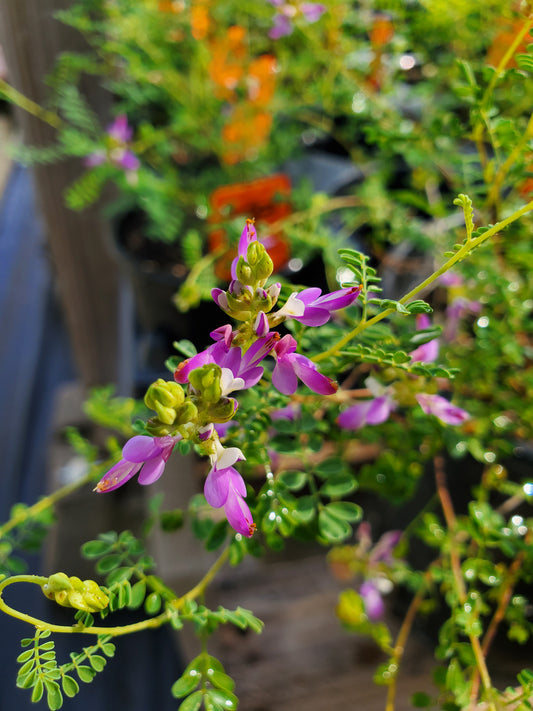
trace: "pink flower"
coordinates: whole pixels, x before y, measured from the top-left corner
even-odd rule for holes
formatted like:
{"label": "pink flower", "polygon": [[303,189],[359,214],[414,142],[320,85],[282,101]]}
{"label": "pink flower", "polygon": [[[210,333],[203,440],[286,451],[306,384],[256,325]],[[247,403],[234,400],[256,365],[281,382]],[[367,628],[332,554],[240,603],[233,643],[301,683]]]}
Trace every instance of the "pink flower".
{"label": "pink flower", "polygon": [[291,395],[296,391],[299,379],[312,390],[317,393],[325,395],[333,394],[339,388],[334,381],[318,372],[316,365],[306,357],[296,353],[297,341],[290,335],[286,335],[276,343],[272,352],[276,360],[272,376],[272,383],[279,391],[287,395]]}
{"label": "pink flower", "polygon": [[313,287],[291,295],[283,307],[278,311],[277,315],[283,315],[309,326],[320,326],[329,321],[335,311],[348,307],[357,299],[363,287],[359,286],[339,290],[323,295],[321,289]]}
{"label": "pink flower", "polygon": [[418,393],[416,398],[425,414],[432,414],[446,424],[455,425],[459,425],[471,418],[470,415],[464,410],[452,404],[444,397],[434,394],[430,394]]}
{"label": "pink flower", "polygon": [[383,599],[379,590],[372,580],[367,580],[362,583],[359,589],[359,593],[363,599],[366,614],[370,621],[374,622],[382,619],[385,612],[385,605]]}
{"label": "pink flower", "polygon": [[269,33],[269,37],[273,39],[278,39],[291,34],[293,30],[292,20],[300,13],[308,23],[313,23],[319,20],[322,15],[326,10],[326,6],[320,3],[303,2],[297,0],[289,3],[285,0],[269,0],[278,10],[274,18],[274,23]]}
{"label": "pink flower", "polygon": [[138,435],[130,439],[125,445],[122,451],[122,459],[110,469],[98,483],[95,490],[100,493],[114,490],[121,486],[139,472],[138,482],[143,485],[150,485],[159,479],[161,475],[177,441],[181,439],[180,435],[157,438],[142,435]]}
{"label": "pink flower", "polygon": [[204,494],[208,503],[215,508],[223,507],[227,520],[235,531],[247,537],[252,537],[256,527],[249,508],[244,500],[246,493],[246,486],[242,477],[233,466],[237,461],[246,459],[239,448],[233,447],[224,449],[221,444],[217,443],[216,453],[210,457],[212,466],[205,483]]}
{"label": "pink flower", "polygon": [[342,429],[357,430],[366,425],[375,425],[380,424],[386,421],[397,406],[395,401],[390,394],[390,389],[383,386],[374,378],[370,376],[364,381],[371,393],[376,396],[370,400],[362,401],[353,405],[342,411],[336,421]]}
{"label": "pink flower", "polygon": [[[412,361],[425,363],[434,362],[437,358],[439,350],[439,339],[434,339],[422,344],[410,353]],[[431,324],[429,317],[425,314],[421,314],[416,318],[417,329],[422,330],[430,328]]]}
{"label": "pink flower", "polygon": [[86,158],[84,163],[88,167],[94,167],[102,164],[108,161],[128,172],[136,171],[139,167],[140,163],[138,157],[127,147],[133,136],[133,130],[129,125],[126,115],[120,114],[106,130],[109,145],[107,151],[97,151]]}

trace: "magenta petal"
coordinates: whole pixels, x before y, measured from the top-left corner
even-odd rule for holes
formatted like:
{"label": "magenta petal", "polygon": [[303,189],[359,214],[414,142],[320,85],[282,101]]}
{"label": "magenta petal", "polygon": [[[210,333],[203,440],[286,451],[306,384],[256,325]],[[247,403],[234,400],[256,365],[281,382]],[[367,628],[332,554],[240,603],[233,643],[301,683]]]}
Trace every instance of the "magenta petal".
{"label": "magenta petal", "polygon": [[142,465],[138,463],[133,463],[125,460],[121,460],[110,469],[99,482],[95,490],[100,493],[114,490],[121,486],[134,476],[138,472]]}
{"label": "magenta petal", "polygon": [[107,156],[103,151],[99,151],[94,153],[87,156],[84,160],[84,165],[87,167],[95,167],[102,164],[106,161]]}
{"label": "magenta petal", "polygon": [[356,287],[352,287],[335,291],[320,297],[316,301],[314,305],[318,307],[326,308],[330,311],[336,311],[347,307],[354,303],[361,292],[361,286]]}
{"label": "magenta petal", "polygon": [[337,421],[340,427],[344,429],[357,430],[364,426],[366,423],[366,416],[372,402],[373,401],[365,401],[351,406],[342,412],[340,414]]}
{"label": "magenta petal", "polygon": [[204,495],[209,505],[215,508],[219,508],[225,504],[228,497],[230,481],[229,476],[229,469],[224,469],[220,470],[212,469],[209,473],[204,485]]}
{"label": "magenta petal", "polygon": [[262,366],[256,366],[258,367],[251,368],[240,374],[244,381],[243,389],[248,389],[255,386],[261,379],[263,375],[264,369]]}
{"label": "magenta petal", "polygon": [[309,23],[313,23],[319,20],[322,15],[326,9],[325,5],[317,3],[309,3],[305,2],[300,5],[302,11],[306,19]]}
{"label": "magenta petal", "polygon": [[272,374],[272,382],[275,388],[283,394],[290,395],[296,391],[298,384],[298,380],[293,368],[290,363],[285,360],[279,360],[275,367]]}
{"label": "magenta petal", "polygon": [[126,170],[131,171],[137,170],[140,166],[140,162],[136,155],[132,151],[126,150],[118,161],[119,165]]}
{"label": "magenta petal", "polygon": [[231,487],[224,509],[228,522],[235,531],[246,537],[250,537],[254,532],[253,519],[249,507],[241,496]]}
{"label": "magenta petal", "polygon": [[209,350],[205,350],[182,362],[176,369],[174,373],[174,378],[178,383],[183,384],[187,382],[189,374],[191,371],[213,362],[213,358]]}
{"label": "magenta petal", "polygon": [[385,610],[384,602],[376,586],[370,581],[365,581],[360,588],[360,593],[365,605],[365,611],[368,617],[372,621],[377,621],[383,617]]}
{"label": "magenta petal", "polygon": [[411,352],[410,355],[413,362],[417,362],[428,363],[433,362],[437,359],[439,350],[439,343],[438,339],[434,339],[421,345]]}
{"label": "magenta petal", "polygon": [[152,459],[145,463],[140,472],[138,479],[139,484],[144,485],[150,485],[159,479],[165,468],[166,460],[163,456],[159,456]]}
{"label": "magenta petal", "polygon": [[386,396],[381,396],[371,401],[370,406],[367,412],[366,421],[368,425],[376,425],[385,422],[394,408],[394,403]]}
{"label": "magenta petal", "polygon": [[337,384],[329,378],[318,372],[314,363],[305,357],[299,354],[292,354],[291,359],[294,371],[299,379],[308,387],[315,392],[320,394],[327,395],[334,394],[337,390]]}
{"label": "magenta petal", "polygon": [[137,435],[130,439],[123,448],[122,453],[125,460],[136,463],[142,463],[160,454],[162,448],[160,443],[154,438],[143,435]]}
{"label": "magenta petal", "polygon": [[274,22],[272,27],[268,34],[271,39],[278,39],[284,36],[287,36],[291,34],[293,30],[290,20],[284,15],[280,14],[276,14],[274,18]]}
{"label": "magenta petal", "polygon": [[126,143],[131,140],[133,133],[133,129],[128,124],[127,115],[122,114],[117,116],[113,123],[107,128],[108,135],[114,138],[121,143]]}
{"label": "magenta petal", "polygon": [[307,306],[312,304],[314,302],[321,296],[322,292],[320,288],[316,287],[312,287],[303,290],[297,294],[297,298],[301,301]]}
{"label": "magenta petal", "polygon": [[427,414],[432,414],[446,424],[455,425],[460,425],[471,417],[469,413],[462,409],[452,404],[442,396],[429,394],[419,393],[416,398],[422,409]]}
{"label": "magenta petal", "polygon": [[307,326],[315,327],[323,325],[328,322],[331,317],[330,313],[327,309],[314,306],[306,306],[303,316],[293,316],[292,318]]}

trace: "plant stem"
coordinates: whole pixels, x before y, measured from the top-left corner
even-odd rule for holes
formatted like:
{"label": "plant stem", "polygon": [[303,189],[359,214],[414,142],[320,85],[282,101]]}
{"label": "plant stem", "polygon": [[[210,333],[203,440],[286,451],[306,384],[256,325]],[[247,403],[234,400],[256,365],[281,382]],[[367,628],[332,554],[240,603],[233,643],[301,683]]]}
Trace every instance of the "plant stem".
{"label": "plant stem", "polygon": [[[168,609],[155,617],[127,625],[112,627],[84,627],[78,624],[70,626],[52,624],[12,608],[4,601],[2,593],[5,588],[12,584],[24,582],[33,583],[41,587],[48,582],[48,577],[32,575],[19,575],[10,577],[0,581],[0,610],[13,617],[28,623],[39,629],[47,630],[58,633],[74,633],[98,635],[109,635],[113,637],[126,635],[146,629],[157,628],[169,621],[172,616],[172,610]],[[229,554],[229,547],[227,547],[196,586],[182,596],[169,602],[175,610],[179,610],[185,603],[202,595],[209,584],[227,561]]]}
{"label": "plant stem", "polygon": [[57,502],[93,480],[93,474],[89,474],[72,483],[66,485],[58,489],[51,494],[41,499],[30,507],[23,509],[0,527],[0,539],[5,536],[8,532],[25,522],[26,520],[34,518],[44,511],[54,506]]}
{"label": "plant stem", "polygon": [[393,651],[391,661],[397,668],[388,687],[386,706],[384,711],[394,711],[399,667],[404,653],[406,644],[413,624],[427,589],[427,584],[431,577],[430,568],[425,572],[424,581],[425,584],[420,586],[410,604],[399,631]]}
{"label": "plant stem", "polygon": [[[476,237],[465,242],[457,252],[452,256],[438,269],[399,300],[399,304],[405,304],[429,286],[457,263],[466,258],[470,252],[487,240],[524,215],[533,210],[533,200],[524,206]],[[315,362],[319,362],[334,355],[364,330],[396,312],[395,308],[388,308],[366,321],[361,321],[358,326],[348,333],[329,349],[318,354],[311,359]]]}
{"label": "plant stem", "polygon": [[[456,532],[457,528],[457,522],[453,505],[446,482],[444,459],[438,455],[434,460],[435,479],[438,494],[450,536],[450,562],[459,603],[463,608],[467,602],[467,589],[462,575],[460,555],[457,546]],[[487,696],[488,706],[491,711],[496,711],[495,705],[490,699],[492,684],[479,638],[472,633],[467,633],[476,662],[476,672],[480,677]]]}
{"label": "plant stem", "polygon": [[4,80],[0,78],[0,96],[2,96],[11,103],[21,108],[28,113],[41,120],[56,129],[61,129],[65,124],[56,113],[44,109],[35,102],[19,92]]}

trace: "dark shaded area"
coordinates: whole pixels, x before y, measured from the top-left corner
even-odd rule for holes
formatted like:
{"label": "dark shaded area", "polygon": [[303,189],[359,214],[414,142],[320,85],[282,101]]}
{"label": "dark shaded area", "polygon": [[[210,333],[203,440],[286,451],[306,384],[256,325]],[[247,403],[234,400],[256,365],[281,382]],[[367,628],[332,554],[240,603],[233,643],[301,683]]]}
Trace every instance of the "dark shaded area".
{"label": "dark shaded area", "polygon": [[[2,522],[8,518],[11,506],[16,502],[33,503],[46,492],[46,465],[55,395],[61,386],[76,379],[76,371],[54,287],[54,279],[47,254],[43,228],[36,207],[31,175],[22,167],[14,165],[0,205],[0,320],[3,330],[0,346],[0,450],[2,454],[2,475],[0,479],[0,512]],[[165,628],[116,639],[116,656],[91,684],[81,684],[80,694],[73,700],[65,699],[64,708],[75,708],[79,711],[109,711],[126,707],[129,711],[176,710],[177,703],[170,694],[170,686],[179,676],[182,668],[170,631]],[[17,689],[15,685],[20,638],[33,636],[34,630],[24,623],[3,615],[0,619],[2,683],[0,687],[0,711],[47,708],[44,699],[38,707],[30,702],[31,691]],[[70,624],[72,613],[58,609],[46,600],[34,585],[18,585],[4,593],[7,603],[55,623]],[[55,635],[58,663],[69,661],[69,654],[93,643],[93,638],[86,635]],[[42,571],[40,555],[27,555],[29,572],[46,575],[53,571]],[[116,623],[127,624],[141,618],[142,613],[126,613]]]}

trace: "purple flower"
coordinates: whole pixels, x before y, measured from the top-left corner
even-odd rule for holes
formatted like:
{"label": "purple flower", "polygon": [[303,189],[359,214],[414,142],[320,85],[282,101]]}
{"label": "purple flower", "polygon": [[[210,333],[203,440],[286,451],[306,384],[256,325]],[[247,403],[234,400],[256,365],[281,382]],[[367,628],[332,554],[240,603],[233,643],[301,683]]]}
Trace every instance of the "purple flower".
{"label": "purple flower", "polygon": [[396,408],[396,404],[392,398],[387,395],[383,395],[376,398],[358,403],[349,407],[339,414],[337,422],[341,428],[351,430],[357,430],[366,425],[376,425],[385,422],[389,417],[391,412]]}
{"label": "purple flower", "polygon": [[361,291],[361,286],[339,290],[323,295],[321,289],[313,287],[306,289],[301,292],[291,294],[283,307],[276,314],[292,318],[308,326],[320,326],[329,321],[332,316],[332,312],[345,308],[353,303],[358,297]]}
{"label": "purple flower", "polygon": [[136,474],[139,473],[138,482],[143,485],[151,484],[158,480],[161,475],[177,441],[181,439],[181,435],[160,437],[161,438],[139,435],[132,438],[126,443],[122,451],[122,459],[110,469],[98,483],[95,490],[100,493],[114,490],[124,484]]}
{"label": "purple flower", "polygon": [[232,261],[231,270],[231,275],[233,280],[237,280],[236,270],[239,259],[241,257],[246,260],[247,256],[248,248],[251,242],[257,239],[257,235],[253,221],[248,219],[242,232],[239,240],[237,257]]}
{"label": "purple flower", "polygon": [[334,381],[318,372],[316,365],[306,357],[296,353],[297,341],[290,335],[286,335],[274,345],[273,352],[276,362],[272,376],[272,383],[279,391],[287,395],[291,395],[296,391],[299,379],[313,391],[320,394],[327,395],[335,393],[338,387]]}
{"label": "purple flower", "polygon": [[367,580],[362,583],[359,589],[359,593],[363,599],[366,614],[370,621],[375,622],[383,618],[385,607],[383,599],[379,590],[372,580]]}
{"label": "purple flower", "polygon": [[446,323],[444,331],[444,337],[447,341],[451,341],[456,338],[458,330],[459,322],[469,314],[467,313],[479,314],[482,307],[480,302],[473,300],[469,300],[462,296],[458,296],[450,302],[446,310]]}
{"label": "purple flower", "polygon": [[452,404],[444,397],[434,394],[430,394],[418,393],[416,398],[425,414],[432,414],[446,424],[455,425],[459,425],[469,419],[470,415],[464,410]]}
{"label": "purple flower", "polygon": [[131,172],[135,171],[139,168],[140,162],[136,155],[128,148],[128,144],[131,140],[133,135],[133,130],[129,125],[126,115],[120,114],[106,130],[109,145],[107,151],[100,150],[86,157],[85,164],[88,167],[94,167],[102,164],[107,161],[123,169],[127,172]]}
{"label": "purple flower", "polygon": [[215,363],[223,369],[228,369],[232,374],[235,380],[242,379],[240,386],[233,389],[247,389],[257,384],[263,375],[263,366],[258,364],[271,352],[275,344],[279,339],[277,332],[272,332],[263,337],[256,340],[243,354],[241,348],[237,346],[232,346],[233,335],[229,326],[212,332],[211,336],[219,339],[205,350],[182,362],[175,371],[174,377],[177,382],[183,384],[187,382],[190,372],[209,363]]}
{"label": "purple flower", "polygon": [[246,488],[243,478],[233,466],[237,461],[246,459],[239,448],[233,447],[224,449],[221,444],[217,443],[216,453],[210,456],[212,467],[205,482],[204,491],[207,502],[215,508],[223,508],[228,521],[234,530],[247,537],[251,536],[256,528],[249,508],[244,500],[246,493]]}
{"label": "purple flower", "polygon": [[[427,363],[435,361],[438,355],[439,349],[439,339],[433,339],[423,344],[410,353],[412,361]],[[416,320],[418,330],[422,330],[430,328],[431,324],[429,317],[425,314],[420,314]]]}
{"label": "purple flower", "polygon": [[319,20],[322,15],[326,10],[326,6],[320,3],[301,2],[297,0],[289,3],[285,0],[268,0],[278,10],[273,19],[273,26],[269,33],[269,37],[273,39],[277,39],[291,34],[293,30],[292,20],[300,14],[303,16],[308,23],[313,23]]}
{"label": "purple flower", "polygon": [[301,408],[299,403],[289,403],[287,406],[273,410],[270,414],[271,421],[285,420],[289,421],[293,421],[299,418],[301,414]]}

